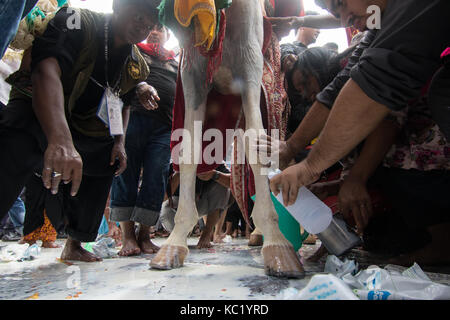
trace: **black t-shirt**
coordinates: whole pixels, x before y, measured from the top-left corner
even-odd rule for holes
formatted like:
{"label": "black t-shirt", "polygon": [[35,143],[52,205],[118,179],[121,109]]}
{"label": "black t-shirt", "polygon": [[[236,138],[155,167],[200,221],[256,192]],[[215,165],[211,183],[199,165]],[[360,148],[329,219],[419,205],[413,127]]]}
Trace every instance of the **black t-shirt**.
{"label": "black t-shirt", "polygon": [[[40,61],[51,57],[56,58],[60,67],[62,74],[62,79],[69,75],[79,54],[82,49],[84,39],[82,31],[83,25],[81,25],[81,29],[67,29],[67,21],[74,13],[67,13],[67,8],[62,8],[50,22],[42,37],[39,37],[34,41],[32,53],[32,71]],[[132,51],[132,45],[127,45],[118,49],[113,50],[113,30],[109,27],[108,40],[109,56],[108,71],[109,85],[114,86],[117,81],[123,66]],[[84,92],[76,102],[72,113],[77,114],[81,114],[88,113],[98,108],[105,89],[90,79]],[[104,86],[106,86],[105,75],[105,68],[106,64],[105,55],[105,47],[104,42],[105,36],[104,27],[98,29],[96,41],[99,44],[95,66],[91,77]],[[123,99],[125,105],[129,105],[130,101]]]}
{"label": "black t-shirt", "polygon": [[351,71],[351,77],[370,98],[384,105],[392,110],[399,110],[405,107],[409,101],[419,97],[423,88],[440,66],[440,54],[450,45],[450,0],[389,0],[381,18],[381,27],[371,44],[363,53],[358,62]]}
{"label": "black t-shirt", "polygon": [[356,47],[352,54],[349,58],[346,67],[334,78],[332,82],[325,87],[316,97],[316,100],[320,102],[324,105],[330,109],[333,107],[335,101],[344,85],[345,85],[350,78],[350,73],[354,66],[358,64],[361,56],[364,51],[369,47],[373,40],[376,35],[377,31],[375,30],[371,30],[366,32],[360,42]]}
{"label": "black t-shirt", "polygon": [[162,61],[154,57],[147,54],[141,50],[141,53],[146,61],[151,71],[146,81],[150,85],[156,89],[160,98],[158,105],[158,109],[154,110],[147,110],[142,106],[137,97],[135,90],[133,90],[123,98],[131,102],[132,112],[139,112],[147,114],[145,115],[150,115],[165,123],[170,127],[172,126],[173,112],[176,90],[176,84],[178,72],[178,63],[174,60],[166,61]]}

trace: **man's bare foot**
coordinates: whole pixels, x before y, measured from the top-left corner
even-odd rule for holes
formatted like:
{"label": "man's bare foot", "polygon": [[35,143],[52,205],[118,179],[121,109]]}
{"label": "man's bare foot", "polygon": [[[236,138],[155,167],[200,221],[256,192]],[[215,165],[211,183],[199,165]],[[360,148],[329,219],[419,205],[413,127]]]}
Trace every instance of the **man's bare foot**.
{"label": "man's bare foot", "polygon": [[59,248],[62,246],[53,241],[43,241],[41,247],[44,248]]}
{"label": "man's bare foot", "polygon": [[123,245],[121,250],[119,251],[118,255],[127,257],[128,256],[136,256],[141,254],[141,249],[136,240],[137,239],[131,238],[127,238],[129,239],[123,239],[122,241]]}
{"label": "man's bare foot", "polygon": [[26,244],[26,243],[30,245],[30,246],[36,243],[36,241],[25,241],[23,236],[18,242],[18,244]]}
{"label": "man's bare foot", "polygon": [[210,235],[208,234],[203,233],[200,238],[196,247],[198,248],[196,249],[201,249],[210,248],[212,247],[212,243],[210,241]]}
{"label": "man's bare foot", "polygon": [[226,236],[225,232],[220,234],[214,234],[213,237],[213,242],[216,243],[222,243],[225,241],[223,241]]}
{"label": "man's bare foot", "polygon": [[145,240],[138,240],[138,244],[140,249],[143,254],[154,254],[158,252],[160,248],[151,241],[149,236],[149,238]]}
{"label": "man's bare foot", "polygon": [[61,260],[83,261],[84,262],[95,262],[102,261],[102,259],[87,251],[81,247],[81,242],[68,237],[65,246],[61,255]]}
{"label": "man's bare foot", "polygon": [[154,254],[158,252],[160,248],[160,247],[156,246],[151,240],[151,236],[150,234],[152,229],[156,231],[154,227],[150,227],[142,224],[140,226],[137,242],[141,252],[144,254]]}

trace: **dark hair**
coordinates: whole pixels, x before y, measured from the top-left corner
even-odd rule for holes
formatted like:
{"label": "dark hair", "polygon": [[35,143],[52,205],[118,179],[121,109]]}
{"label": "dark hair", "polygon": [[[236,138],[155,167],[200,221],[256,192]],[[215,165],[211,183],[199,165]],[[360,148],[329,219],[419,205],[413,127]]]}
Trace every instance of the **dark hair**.
{"label": "dark hair", "polygon": [[114,0],[113,3],[113,7],[114,11],[118,8],[123,6],[126,5],[137,5],[142,6],[155,22],[157,22],[159,13],[158,6],[160,5],[161,1],[162,0]]}
{"label": "dark hair", "polygon": [[[341,55],[337,55],[327,49],[319,47],[315,47],[306,50],[301,53],[294,65],[293,70],[300,70],[305,76],[310,74],[316,78],[319,84],[321,91],[335,78],[342,68],[340,62],[342,58]],[[292,72],[290,76],[291,77],[290,81],[292,82]]]}
{"label": "dark hair", "polygon": [[327,49],[333,49],[338,50],[339,48],[338,44],[337,44],[334,42],[330,42],[326,43],[323,47]]}

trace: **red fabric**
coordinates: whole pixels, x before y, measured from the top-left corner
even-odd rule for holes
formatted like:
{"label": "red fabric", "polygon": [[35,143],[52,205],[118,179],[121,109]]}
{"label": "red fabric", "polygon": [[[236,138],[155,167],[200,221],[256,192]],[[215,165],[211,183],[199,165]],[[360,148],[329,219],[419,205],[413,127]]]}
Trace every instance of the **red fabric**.
{"label": "red fabric", "polygon": [[348,45],[350,45],[354,36],[359,32],[358,30],[352,27],[347,27],[349,28],[346,28],[347,37],[348,43]]}
{"label": "red fabric", "polygon": [[212,82],[214,74],[220,66],[222,61],[223,46],[223,42],[225,38],[226,30],[226,17],[225,10],[220,10],[221,17],[220,19],[219,32],[216,38],[212,48],[209,50],[202,46],[199,50],[202,55],[209,58],[207,70],[207,82],[208,84]]}
{"label": "red fabric", "polygon": [[139,43],[137,46],[144,52],[149,55],[152,56],[157,57],[159,60],[164,61],[174,60],[175,58],[175,53],[172,51],[167,50],[162,46],[158,43]]}

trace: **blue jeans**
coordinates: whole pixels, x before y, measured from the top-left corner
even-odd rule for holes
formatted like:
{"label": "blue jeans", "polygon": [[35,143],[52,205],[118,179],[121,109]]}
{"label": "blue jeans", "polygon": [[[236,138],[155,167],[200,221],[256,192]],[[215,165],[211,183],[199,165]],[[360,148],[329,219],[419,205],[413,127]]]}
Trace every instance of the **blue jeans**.
{"label": "blue jeans", "polygon": [[[126,142],[125,146],[128,159],[127,168],[121,176],[114,178],[111,193],[111,209],[110,220],[119,222],[130,221],[138,222],[147,226],[151,226],[155,225],[159,217],[164,196],[167,184],[170,160],[170,146],[171,128],[166,124],[146,114],[135,111],[131,113],[126,138]],[[141,169],[143,169],[142,174],[142,183],[139,191],[139,184]]]}
{"label": "blue jeans", "polygon": [[38,0],[0,0],[0,53],[2,58],[4,54],[11,41],[13,40],[15,36],[20,22],[23,17],[34,7]]}
{"label": "blue jeans", "polygon": [[9,211],[8,214],[13,225],[16,230],[18,229],[21,230],[23,229],[24,220],[25,216],[25,207],[24,203],[21,199],[19,196]]}

